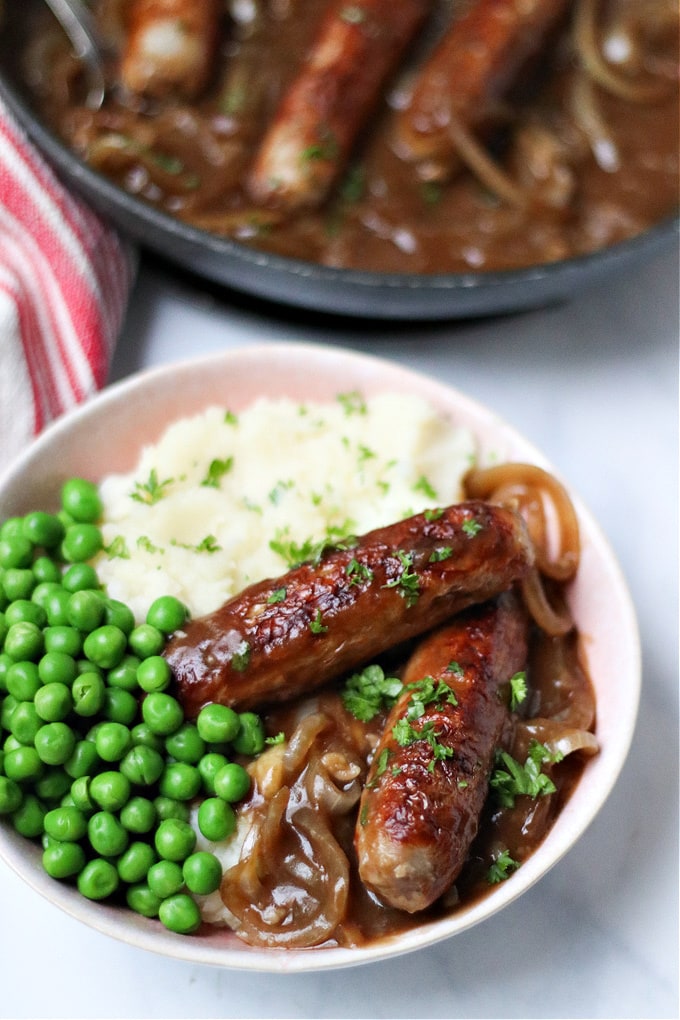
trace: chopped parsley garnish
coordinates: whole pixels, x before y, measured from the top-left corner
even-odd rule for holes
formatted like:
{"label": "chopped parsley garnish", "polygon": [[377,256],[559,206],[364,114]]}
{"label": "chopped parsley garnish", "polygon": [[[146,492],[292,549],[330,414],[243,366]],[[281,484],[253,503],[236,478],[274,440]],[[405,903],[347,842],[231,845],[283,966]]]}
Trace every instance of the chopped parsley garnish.
{"label": "chopped parsley garnish", "polygon": [[130,494],[130,498],[138,502],[148,505],[152,505],[160,501],[166,494],[167,487],[174,483],[174,479],[170,478],[159,481],[156,469],[151,469],[147,483],[135,482],[134,491]]}
{"label": "chopped parsley garnish", "polygon": [[443,546],[433,551],[429,558],[429,563],[439,562],[443,561],[451,557],[453,551],[451,546]]}
{"label": "chopped parsley garnish", "polygon": [[490,884],[497,884],[505,880],[515,871],[519,868],[520,863],[512,858],[508,850],[503,850],[489,868],[487,874],[487,882]]}
{"label": "chopped parsley garnish", "polygon": [[322,614],[320,609],[317,609],[313,619],[309,623],[309,629],[315,634],[319,634],[327,632],[328,626],[324,625],[322,621]]}
{"label": "chopped parsley garnish", "polygon": [[463,522],[462,529],[468,536],[473,537],[482,529],[483,525],[474,519],[470,519]]}
{"label": "chopped parsley garnish", "polygon": [[238,423],[238,417],[235,413],[230,410],[226,410],[224,417],[224,424],[235,425]]}
{"label": "chopped parsley garnish", "polygon": [[286,587],[281,587],[274,590],[270,595],[267,600],[267,604],[276,604],[281,602],[285,600],[286,596]]}
{"label": "chopped parsley garnish", "polygon": [[357,543],[353,536],[347,536],[340,540],[333,540],[334,533],[345,534],[340,528],[328,527],[326,537],[320,540],[308,539],[301,543],[286,539],[287,528],[277,531],[277,537],[269,541],[269,546],[277,555],[281,556],[292,570],[304,563],[318,564],[325,553],[334,550],[341,550],[350,548]]}
{"label": "chopped parsley garnish", "polygon": [[520,704],[527,698],[527,688],[526,673],[522,671],[515,674],[510,679],[510,705],[511,711],[515,711]]}
{"label": "chopped parsley garnish", "polygon": [[427,522],[435,521],[439,519],[443,516],[444,510],[441,508],[433,508],[424,510],[424,517]]}
{"label": "chopped parsley garnish", "polygon": [[348,564],[344,571],[348,577],[350,585],[358,585],[365,581],[370,583],[374,576],[373,572],[370,568],[353,558]]}
{"label": "chopped parsley garnish", "polygon": [[201,486],[219,488],[222,477],[228,473],[233,466],[233,457],[229,457],[225,459],[213,459],[210,464],[205,478],[201,482]]}
{"label": "chopped parsley garnish", "polygon": [[268,497],[269,500],[274,506],[279,504],[284,493],[294,487],[294,483],[293,480],[279,480],[271,491],[269,492]]}
{"label": "chopped parsley garnish", "polygon": [[343,408],[346,416],[357,414],[363,415],[367,414],[367,403],[361,392],[357,390],[347,392],[338,394],[337,399]]}
{"label": "chopped parsley garnish", "polygon": [[164,552],[163,548],[156,546],[147,535],[142,535],[137,538],[136,544],[139,548],[151,554]]}
{"label": "chopped parsley garnish", "polygon": [[437,499],[437,492],[425,475],[421,475],[413,487],[414,491],[422,492],[428,499]]}
{"label": "chopped parsley garnish", "polygon": [[451,660],[447,666],[446,671],[453,674],[458,677],[462,677],[464,674],[464,670],[457,661]]}
{"label": "chopped parsley garnish", "polygon": [[117,535],[109,545],[104,548],[104,551],[109,558],[113,558],[130,559],[130,553],[125,538],[121,535]]}
{"label": "chopped parsley garnish", "polygon": [[403,690],[403,684],[397,677],[386,676],[382,668],[375,663],[366,667],[362,672],[354,674],[347,679],[342,695],[343,703],[346,709],[360,721],[368,722],[376,716],[382,708],[391,708]]}
{"label": "chopped parsley garnish", "polygon": [[433,756],[428,765],[428,771],[433,771],[437,761],[441,761],[454,756],[454,749],[439,742],[439,735],[435,731],[435,721],[428,721],[418,729],[412,724],[425,714],[426,706],[435,703],[457,704],[456,696],[444,681],[436,681],[429,676],[413,684],[406,685],[411,694],[406,714],[392,727],[392,734],[396,742],[401,746],[407,746],[419,740],[426,740],[431,747]]}
{"label": "chopped parsley garnish", "polygon": [[276,735],[270,736],[265,738],[265,744],[274,746],[275,745],[279,745],[285,743],[285,735],[284,731],[279,731]]}
{"label": "chopped parsley garnish", "polygon": [[194,545],[187,543],[179,542],[178,540],[172,539],[170,543],[173,547],[182,548],[193,552],[202,553],[207,553],[211,554],[219,551],[222,549],[214,535],[207,535],[198,543]]}
{"label": "chopped parsley garnish", "polygon": [[387,581],[383,586],[385,588],[396,588],[398,592],[405,600],[408,607],[412,607],[417,601],[420,593],[418,574],[412,569],[413,563],[413,554],[404,552],[403,550],[396,550],[395,554],[399,560],[402,568],[401,572],[398,576]]}
{"label": "chopped parsley garnish", "polygon": [[249,643],[244,639],[239,645],[232,655],[231,660],[231,665],[234,670],[238,672],[244,672],[247,668],[250,662],[251,650]]}
{"label": "chopped parsley garnish", "polygon": [[527,758],[523,766],[505,751],[498,751],[496,755],[496,766],[490,780],[490,786],[495,792],[496,796],[503,807],[513,808],[516,796],[525,795],[535,798],[555,792],[555,785],[548,775],[540,771],[543,763],[557,763],[564,757],[560,752],[553,753],[544,745],[536,740],[532,740],[529,745]]}

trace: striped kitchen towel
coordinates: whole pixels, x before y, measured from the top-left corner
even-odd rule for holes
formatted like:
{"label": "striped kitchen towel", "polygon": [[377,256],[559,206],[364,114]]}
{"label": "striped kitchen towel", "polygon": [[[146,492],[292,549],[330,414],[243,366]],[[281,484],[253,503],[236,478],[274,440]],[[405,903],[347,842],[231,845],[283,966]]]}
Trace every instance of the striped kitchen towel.
{"label": "striped kitchen towel", "polygon": [[114,346],[122,324],[133,274],[134,255],[112,228],[62,185],[0,98],[0,470],[51,421],[89,397],[105,384]]}

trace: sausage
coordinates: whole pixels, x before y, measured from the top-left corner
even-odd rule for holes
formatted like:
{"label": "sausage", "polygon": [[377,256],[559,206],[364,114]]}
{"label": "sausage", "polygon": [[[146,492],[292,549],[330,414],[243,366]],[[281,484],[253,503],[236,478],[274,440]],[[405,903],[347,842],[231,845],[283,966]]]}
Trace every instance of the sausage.
{"label": "sausage", "polygon": [[497,105],[530,59],[541,50],[550,31],[556,24],[568,5],[566,0],[477,0],[468,11],[453,22],[418,73],[408,103],[395,117],[395,148],[403,159],[418,164],[420,177],[431,180],[446,180],[459,168],[454,135],[457,124],[475,134],[484,133],[497,114]]}
{"label": "sausage", "polygon": [[253,584],[213,613],[192,621],[170,638],[164,653],[174,673],[178,697],[189,716],[195,716],[204,704],[214,701],[244,710],[291,699],[342,675],[384,651],[439,624],[464,607],[485,600],[507,589],[530,570],[534,554],[523,519],[516,511],[478,501],[470,501],[431,513],[419,514],[328,551],[316,562],[307,562],[279,578]]}
{"label": "sausage", "polygon": [[220,9],[218,0],[132,0],[128,17],[127,41],[121,59],[120,78],[123,85],[129,92],[159,98],[169,94],[179,94],[187,98],[195,97],[206,84],[211,70],[219,34]]}
{"label": "sausage", "polygon": [[[495,601],[470,610],[423,641],[409,661],[402,680],[406,686],[390,714],[373,758],[361,799],[355,834],[359,873],[364,884],[385,904],[412,913],[427,908],[452,885],[462,868],[478,826],[479,816],[488,792],[488,781],[494,753],[509,713],[509,699],[502,686],[525,665],[527,653],[527,617],[519,602],[510,592]],[[422,682],[444,685],[419,718],[409,719]],[[416,734],[430,731],[430,740]],[[454,704],[446,699],[452,691]]]}
{"label": "sausage", "polygon": [[424,19],[431,5],[424,0],[363,0],[353,3],[342,0],[334,0],[323,18],[308,57],[284,94],[272,121],[263,138],[246,183],[251,196],[256,202],[289,211],[320,205],[344,165],[355,140],[376,103],[383,83],[396,66],[403,51]]}

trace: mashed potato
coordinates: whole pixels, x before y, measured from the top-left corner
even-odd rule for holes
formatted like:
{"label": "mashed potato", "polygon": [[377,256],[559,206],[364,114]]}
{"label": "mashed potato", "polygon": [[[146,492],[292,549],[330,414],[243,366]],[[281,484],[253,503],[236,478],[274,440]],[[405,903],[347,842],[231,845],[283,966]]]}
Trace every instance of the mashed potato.
{"label": "mashed potato", "polygon": [[171,425],[157,444],[144,449],[136,469],[128,475],[111,475],[102,481],[104,551],[96,565],[110,596],[127,602],[141,621],[155,597],[171,593],[188,605],[193,615],[207,614],[253,581],[282,574],[317,543],[363,533],[433,506],[450,504],[460,499],[461,479],[476,455],[470,431],[452,426],[420,398],[398,394],[380,395],[367,400],[355,392],[339,394],[335,402],[324,404],[262,399],[237,415],[219,406]]}

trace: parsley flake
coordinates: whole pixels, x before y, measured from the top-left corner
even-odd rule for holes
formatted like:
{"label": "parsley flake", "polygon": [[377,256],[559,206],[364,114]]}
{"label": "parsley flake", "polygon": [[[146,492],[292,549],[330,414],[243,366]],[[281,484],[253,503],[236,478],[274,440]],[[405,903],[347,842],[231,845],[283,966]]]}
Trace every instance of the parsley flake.
{"label": "parsley flake", "polygon": [[541,766],[545,763],[557,763],[563,758],[561,752],[551,753],[547,747],[536,740],[532,740],[529,746],[527,758],[523,766],[505,751],[498,751],[496,757],[496,766],[489,783],[502,807],[514,807],[516,797],[523,795],[535,798],[553,793],[557,789],[549,776],[541,771]]}
{"label": "parsley flake", "polygon": [[420,593],[419,586],[419,580],[417,572],[412,569],[413,561],[413,554],[404,552],[403,550],[396,550],[396,555],[402,568],[401,573],[396,577],[392,578],[383,585],[384,588],[396,588],[398,592],[405,600],[408,607],[412,607],[417,601]]}
{"label": "parsley flake", "polygon": [[130,498],[138,502],[148,505],[152,505],[160,501],[166,494],[166,490],[175,480],[171,478],[159,481],[156,469],[151,469],[147,482],[143,483],[139,482],[135,482],[134,491],[130,494]]}
{"label": "parsley flake", "polygon": [[509,682],[510,686],[510,705],[511,711],[516,711],[517,707],[527,698],[527,688],[526,673],[522,671],[515,674],[511,677]]}
{"label": "parsley flake", "polygon": [[207,487],[219,488],[222,477],[230,471],[233,466],[233,457],[229,457],[225,459],[213,459],[210,464],[205,478],[200,483],[202,486]]}
{"label": "parsley flake", "polygon": [[348,564],[344,571],[348,577],[350,585],[358,585],[365,581],[369,583],[373,580],[374,574],[372,569],[353,558]]}
{"label": "parsley flake", "polygon": [[481,523],[474,519],[467,519],[462,525],[462,529],[469,537],[473,537],[484,527]]}
{"label": "parsley flake", "polygon": [[421,475],[417,481],[413,486],[414,491],[422,492],[428,499],[437,499],[437,492],[425,475]]}
{"label": "parsley flake", "polygon": [[433,551],[429,558],[429,563],[441,562],[451,557],[453,551],[451,546],[443,546]]}
{"label": "parsley flake", "polygon": [[286,587],[281,587],[274,590],[270,595],[267,600],[267,604],[276,604],[281,602],[285,600],[287,592]]}
{"label": "parsley flake", "polygon": [[109,558],[113,558],[130,559],[130,553],[124,536],[118,534],[108,546],[104,547],[104,551]]}
{"label": "parsley flake", "polygon": [[343,408],[345,415],[348,417],[354,414],[367,415],[367,403],[361,392],[357,390],[347,392],[338,394],[337,399]]}
{"label": "parsley flake", "polygon": [[328,631],[328,626],[324,625],[322,621],[322,614],[320,609],[317,609],[314,618],[309,623],[309,629],[315,634],[321,634]]}
{"label": "parsley flake", "polygon": [[362,672],[354,674],[347,679],[342,695],[343,703],[346,709],[360,721],[368,722],[376,716],[382,708],[391,708],[403,690],[403,684],[397,677],[386,676],[382,668],[376,664],[370,664]]}
{"label": "parsley flake", "polygon": [[520,863],[512,858],[508,850],[503,850],[489,868],[487,874],[487,882],[490,884],[497,884],[507,879],[513,872],[519,868]]}
{"label": "parsley flake", "polygon": [[247,668],[250,662],[251,652],[250,644],[246,640],[242,640],[237,648],[233,653],[231,659],[231,665],[234,670],[238,672],[244,672]]}

